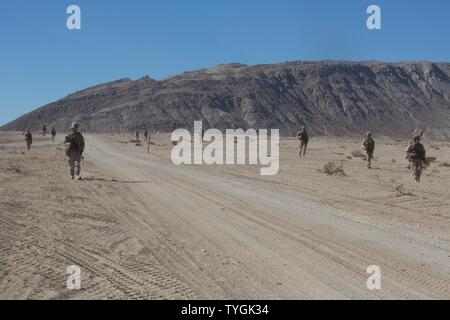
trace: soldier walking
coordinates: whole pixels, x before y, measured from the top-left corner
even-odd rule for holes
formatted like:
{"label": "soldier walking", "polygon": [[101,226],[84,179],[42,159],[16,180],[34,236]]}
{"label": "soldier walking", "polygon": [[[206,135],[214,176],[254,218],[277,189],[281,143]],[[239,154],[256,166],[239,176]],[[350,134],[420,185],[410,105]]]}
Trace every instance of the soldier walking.
{"label": "soldier walking", "polygon": [[426,152],[425,148],[421,142],[421,135],[415,135],[406,152],[407,154],[406,159],[408,159],[410,163],[410,167],[413,171],[413,174],[415,178],[416,182],[420,182],[421,176],[423,170],[428,164],[426,157]]}
{"label": "soldier walking", "polygon": [[85,141],[80,131],[80,127],[78,123],[73,123],[71,127],[72,132],[66,136],[65,140],[66,150],[66,155],[68,159],[70,174],[73,181],[76,175],[78,181],[82,179],[80,175],[81,171],[81,162],[83,154],[85,147]]}
{"label": "soldier walking", "polygon": [[52,143],[56,142],[55,141],[56,135],[56,128],[54,127],[52,127],[51,134],[52,139]]}
{"label": "soldier walking", "polygon": [[143,134],[144,136],[144,140],[147,141],[148,141],[149,134],[148,133],[147,129],[145,129]]}
{"label": "soldier walking", "polygon": [[147,153],[150,153],[151,137],[150,134],[147,134]]}
{"label": "soldier walking", "polygon": [[302,127],[297,134],[297,138],[300,142],[300,149],[299,156],[302,157],[302,152],[304,157],[306,154],[307,147],[309,142],[309,136],[307,132],[306,131],[305,127]]}
{"label": "soldier walking", "polygon": [[42,129],[43,136],[46,136],[47,134],[47,128],[45,124]]}
{"label": "soldier walking", "polygon": [[31,146],[33,142],[33,137],[31,132],[28,128],[25,134],[25,139],[27,146],[27,150],[30,150],[31,148]]}
{"label": "soldier walking", "polygon": [[372,135],[369,131],[367,134],[367,135],[362,144],[362,147],[366,154],[367,159],[368,163],[367,166],[370,170],[372,168],[371,165],[373,158],[374,160],[375,142],[373,138],[372,139]]}
{"label": "soldier walking", "polygon": [[135,133],[136,141],[139,141],[139,131],[136,131]]}

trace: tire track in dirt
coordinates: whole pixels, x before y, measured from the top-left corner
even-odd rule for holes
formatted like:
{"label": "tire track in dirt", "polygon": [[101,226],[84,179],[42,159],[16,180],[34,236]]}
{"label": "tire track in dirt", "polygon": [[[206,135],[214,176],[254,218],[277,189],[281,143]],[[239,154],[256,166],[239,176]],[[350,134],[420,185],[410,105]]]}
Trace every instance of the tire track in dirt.
{"label": "tire track in dirt", "polygon": [[[5,185],[0,185],[0,192],[5,191],[0,202],[0,298],[7,299],[182,299],[196,298],[197,294],[184,284],[156,260],[116,218],[124,213],[116,210],[112,216],[109,205],[104,207],[97,202],[103,199],[108,203],[110,198],[124,193],[127,189],[94,182],[82,182],[81,188],[73,188],[75,182],[67,179],[66,160],[58,150],[54,153],[53,146],[41,148],[33,154],[33,158],[40,160],[39,167],[29,167],[30,175],[19,175],[4,189]],[[67,277],[66,268],[73,264],[81,266],[82,275],[82,289],[71,291],[66,288]],[[24,166],[28,159],[26,155],[14,161],[16,167]],[[19,191],[26,190],[27,201],[19,201],[16,197]],[[130,242],[136,249],[129,252]],[[17,157],[15,152],[7,155]],[[22,182],[28,186],[24,190]]]}
{"label": "tire track in dirt", "polygon": [[[123,197],[124,190],[128,196],[131,194],[127,188],[115,192],[111,195],[106,196],[99,193],[93,186],[92,188],[85,188],[84,192],[98,200],[99,205],[103,207],[106,212],[116,219],[125,234],[142,241],[144,240],[138,236],[143,233],[147,234],[153,240],[153,243],[171,242],[171,238],[157,238],[161,233],[157,229],[145,227],[141,232],[136,232],[133,228],[129,228],[130,224],[129,219],[133,219],[133,203],[129,201],[130,196]],[[146,246],[144,250],[146,255],[150,257],[153,261],[150,268],[141,262],[139,265],[132,265],[132,269],[143,274],[151,275],[153,277],[145,280],[155,286],[164,286],[162,288],[167,291],[173,291],[171,298],[186,299],[195,297],[199,293],[196,293],[185,285],[183,285],[181,280],[175,275],[169,272],[167,266],[161,264],[161,262],[153,255],[152,248]],[[145,239],[147,244],[149,239]],[[135,226],[139,226],[138,222]]]}
{"label": "tire track in dirt", "polygon": [[[248,215],[244,214],[251,208],[246,208],[239,210],[233,210],[233,212],[244,216],[247,219],[256,223],[254,225],[263,225],[266,229],[282,235],[309,249],[311,253],[318,254],[329,260],[332,260],[346,269],[340,278],[345,280],[345,283],[357,286],[361,286],[361,282],[354,282],[354,275],[360,275],[363,280],[365,276],[365,268],[371,264],[376,264],[380,266],[385,270],[389,270],[391,274],[392,278],[404,278],[400,281],[385,280],[385,287],[392,291],[393,295],[403,298],[414,297],[417,293],[409,288],[411,280],[424,288],[433,288],[430,292],[423,290],[419,297],[422,298],[433,296],[438,298],[449,294],[450,281],[445,278],[429,276],[422,268],[415,268],[413,264],[405,264],[394,257],[387,260],[384,256],[379,255],[377,251],[353,246],[349,243],[341,243],[337,244],[329,239],[309,233],[305,233],[305,229],[297,228],[292,232],[288,232],[290,221],[282,221],[286,224],[279,228],[280,220],[279,215],[274,219],[272,214],[267,209],[261,208],[258,211],[261,215]],[[184,192],[201,193],[204,198],[208,193],[215,194],[208,198],[212,203],[220,196],[223,198],[227,196],[223,193],[214,192],[210,189],[205,189],[198,191],[201,186],[197,185],[193,188],[185,189]],[[221,203],[216,203],[220,206],[226,206],[226,203],[232,203],[233,199],[231,197]],[[174,183],[180,177],[172,177],[167,183],[172,183],[174,186],[179,185]],[[356,263],[357,260],[364,260],[365,262]],[[326,273],[325,269],[322,274]],[[312,264],[309,268],[313,268]],[[316,266],[316,269],[321,266]],[[320,271],[317,276],[321,274]]]}

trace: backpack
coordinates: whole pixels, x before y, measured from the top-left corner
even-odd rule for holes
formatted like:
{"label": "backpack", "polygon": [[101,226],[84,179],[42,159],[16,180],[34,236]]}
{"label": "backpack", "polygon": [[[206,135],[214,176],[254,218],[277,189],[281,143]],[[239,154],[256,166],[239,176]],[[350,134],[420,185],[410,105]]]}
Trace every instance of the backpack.
{"label": "backpack", "polygon": [[375,143],[373,139],[372,138],[368,138],[365,142],[364,146],[366,151],[371,153],[374,152],[375,147]]}
{"label": "backpack", "polygon": [[72,141],[71,136],[70,134],[65,137],[64,145],[64,149],[66,156],[70,156],[72,149]]}

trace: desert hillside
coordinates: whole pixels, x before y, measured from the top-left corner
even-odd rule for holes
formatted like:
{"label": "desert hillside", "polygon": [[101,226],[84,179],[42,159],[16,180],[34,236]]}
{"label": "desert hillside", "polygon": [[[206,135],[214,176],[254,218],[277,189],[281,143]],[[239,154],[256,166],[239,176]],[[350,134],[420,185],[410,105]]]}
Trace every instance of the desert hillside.
{"label": "desert hillside", "polygon": [[450,63],[415,62],[393,63],[369,62],[340,62],[322,61],[318,62],[293,62],[270,65],[249,66],[238,64],[229,64],[182,74],[159,81],[146,77],[135,81],[123,79],[89,88],[42,107],[0,128],[6,130],[40,129],[43,125],[56,126],[59,131],[65,130],[72,121],[81,121],[86,131],[97,132],[130,131],[147,128],[151,131],[167,131],[182,127],[191,127],[194,120],[203,120],[205,126],[217,128],[279,128],[283,134],[292,134],[302,125],[309,127],[312,134],[321,135],[358,135],[370,129],[378,134],[395,137],[408,136],[414,131],[424,129],[429,136],[440,138],[450,138]]}

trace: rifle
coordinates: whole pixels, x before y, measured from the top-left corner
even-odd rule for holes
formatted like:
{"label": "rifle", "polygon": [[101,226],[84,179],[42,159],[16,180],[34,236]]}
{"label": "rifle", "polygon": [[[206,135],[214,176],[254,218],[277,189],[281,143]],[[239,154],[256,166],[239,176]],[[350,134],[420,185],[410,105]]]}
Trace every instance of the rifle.
{"label": "rifle", "polygon": [[[405,158],[406,159],[411,162],[412,162],[412,160],[414,156],[414,154],[408,153],[407,154]],[[422,130],[419,136],[421,138],[423,137],[424,131],[425,130]]]}

